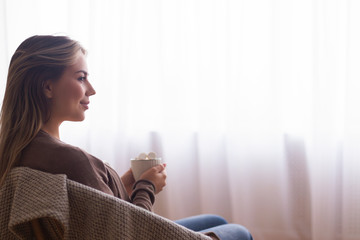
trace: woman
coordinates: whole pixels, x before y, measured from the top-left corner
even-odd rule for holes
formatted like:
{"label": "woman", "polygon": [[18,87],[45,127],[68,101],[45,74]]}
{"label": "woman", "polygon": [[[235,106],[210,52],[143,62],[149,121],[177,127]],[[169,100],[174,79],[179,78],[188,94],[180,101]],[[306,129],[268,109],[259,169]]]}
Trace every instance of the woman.
{"label": "woman", "polygon": [[82,121],[85,117],[84,113],[89,107],[89,97],[96,94],[88,79],[88,71],[85,56],[86,52],[79,43],[63,36],[33,36],[24,41],[18,48],[12,57],[9,68],[7,83],[1,114],[0,152],[1,160],[0,170],[1,182],[13,166],[23,166],[55,174],[66,174],[68,178],[104,192],[129,201],[138,206],[151,210],[155,197],[155,193],[160,192],[165,185],[166,174],[165,165],[160,165],[145,172],[135,184],[130,170],[125,173],[120,180],[115,171],[98,159],[80,149],[64,143],[59,140],[59,127],[63,121]]}
{"label": "woman", "polygon": [[[151,212],[155,199],[155,194],[159,193],[166,184],[166,177],[165,164],[159,165],[148,170],[141,175],[138,181],[134,180],[131,169],[120,178],[114,170],[100,160],[77,147],[72,146],[61,141],[59,135],[59,128],[63,121],[82,121],[85,117],[84,113],[89,107],[90,97],[96,93],[88,78],[88,70],[85,57],[86,51],[79,43],[65,36],[34,36],[25,40],[14,53],[10,63],[5,93],[1,111],[0,126],[0,185],[13,167],[20,166],[27,167],[55,174],[66,174],[68,178],[130,202]],[[206,215],[178,221],[178,223],[198,231],[221,224],[227,223],[218,217]],[[191,228],[198,224],[200,218],[200,222],[208,221],[212,224],[196,229]]]}

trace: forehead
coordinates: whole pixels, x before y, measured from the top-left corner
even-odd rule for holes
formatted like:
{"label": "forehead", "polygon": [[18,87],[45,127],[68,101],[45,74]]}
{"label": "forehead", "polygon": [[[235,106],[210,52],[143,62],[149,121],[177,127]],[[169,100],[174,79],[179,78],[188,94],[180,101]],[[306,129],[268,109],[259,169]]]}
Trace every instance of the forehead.
{"label": "forehead", "polygon": [[69,72],[75,73],[79,71],[85,71],[87,73],[88,71],[86,59],[84,54],[80,51],[79,51],[74,62],[74,64],[68,67],[67,70]]}

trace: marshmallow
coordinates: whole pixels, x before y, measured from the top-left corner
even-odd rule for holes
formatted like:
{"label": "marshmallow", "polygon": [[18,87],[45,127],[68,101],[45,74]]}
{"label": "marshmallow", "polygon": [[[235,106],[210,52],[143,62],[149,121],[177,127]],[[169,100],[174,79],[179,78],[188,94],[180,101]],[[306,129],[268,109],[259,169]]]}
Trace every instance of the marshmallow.
{"label": "marshmallow", "polygon": [[155,152],[152,152],[148,153],[148,158],[151,159],[155,159],[156,157],[156,153]]}
{"label": "marshmallow", "polygon": [[156,153],[154,152],[149,152],[148,154],[144,153],[139,154],[139,156],[134,159],[136,160],[145,160],[156,159]]}
{"label": "marshmallow", "polygon": [[139,160],[146,160],[148,158],[146,153],[140,153],[138,157]]}

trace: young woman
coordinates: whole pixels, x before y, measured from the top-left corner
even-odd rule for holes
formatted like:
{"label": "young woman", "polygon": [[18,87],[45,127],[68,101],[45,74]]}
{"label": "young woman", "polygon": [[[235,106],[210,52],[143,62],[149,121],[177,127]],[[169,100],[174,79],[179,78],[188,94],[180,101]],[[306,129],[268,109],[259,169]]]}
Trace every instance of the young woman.
{"label": "young woman", "polygon": [[59,139],[59,127],[63,121],[82,121],[85,117],[84,113],[89,108],[90,96],[94,95],[95,91],[89,81],[88,72],[85,56],[86,52],[79,43],[63,36],[33,36],[24,41],[18,48],[11,59],[3,104],[1,113],[0,152],[1,160],[0,169],[1,183],[10,169],[16,166],[23,166],[55,174],[66,174],[68,178],[104,192],[129,201],[138,206],[151,210],[153,205],[156,193],[160,192],[165,185],[166,174],[165,165],[160,165],[145,172],[136,183],[133,178],[130,169],[120,178],[113,169],[106,165],[100,160],[80,149],[64,143]]}
{"label": "young woman", "polygon": [[[157,193],[161,191],[166,184],[166,164],[159,165],[148,170],[142,174],[139,180],[135,181],[130,168],[121,178],[111,167],[79,148],[72,146],[61,141],[59,135],[59,128],[63,121],[82,121],[85,117],[84,113],[89,107],[90,97],[96,93],[88,78],[88,70],[86,60],[86,51],[79,43],[65,36],[47,36],[34,36],[27,39],[18,47],[13,56],[10,63],[5,93],[1,111],[0,124],[0,186],[13,167],[21,166],[55,174],[66,174],[68,178],[130,202],[138,206],[151,211]],[[197,231],[223,224],[227,225],[226,232],[231,233],[230,229],[240,229],[241,234],[249,237],[237,239],[251,239],[251,235],[244,229],[237,225],[232,227],[219,217],[210,214],[177,221],[178,223]],[[199,227],[199,222],[208,222],[209,224]],[[214,229],[215,233],[219,229]]]}

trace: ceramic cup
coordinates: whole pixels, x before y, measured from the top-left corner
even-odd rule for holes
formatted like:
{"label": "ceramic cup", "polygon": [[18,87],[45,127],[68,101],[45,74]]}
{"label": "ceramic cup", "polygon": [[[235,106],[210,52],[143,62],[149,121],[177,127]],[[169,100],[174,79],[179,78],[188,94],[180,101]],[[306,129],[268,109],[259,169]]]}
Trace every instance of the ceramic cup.
{"label": "ceramic cup", "polygon": [[154,158],[156,159],[141,160],[135,159],[131,159],[131,168],[136,182],[139,178],[140,178],[141,174],[150,168],[161,164],[161,158]]}

